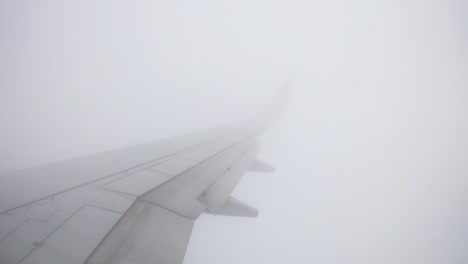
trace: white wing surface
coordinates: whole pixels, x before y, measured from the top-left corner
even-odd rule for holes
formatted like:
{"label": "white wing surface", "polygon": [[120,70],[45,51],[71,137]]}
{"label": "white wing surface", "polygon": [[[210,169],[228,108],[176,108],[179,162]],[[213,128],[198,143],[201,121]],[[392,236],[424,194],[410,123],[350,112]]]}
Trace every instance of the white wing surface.
{"label": "white wing surface", "polygon": [[130,263],[134,264],[153,263],[182,263],[194,221],[204,212],[215,214],[239,216],[257,216],[257,210],[230,196],[232,191],[244,173],[251,168],[257,171],[271,171],[270,167],[254,159],[259,146],[255,138],[266,122],[248,123],[227,127],[136,146],[12,172],[0,175],[0,264],[33,264]]}

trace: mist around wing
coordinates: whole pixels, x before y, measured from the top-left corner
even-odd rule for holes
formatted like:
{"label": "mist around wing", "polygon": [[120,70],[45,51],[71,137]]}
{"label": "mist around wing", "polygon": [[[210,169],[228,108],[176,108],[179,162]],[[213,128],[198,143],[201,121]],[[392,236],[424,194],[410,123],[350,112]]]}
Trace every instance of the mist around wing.
{"label": "mist around wing", "polygon": [[[195,225],[185,260],[185,264],[212,263],[351,263],[370,264],[376,263],[447,264],[468,262],[467,131],[467,6],[465,2],[453,0],[417,1],[306,1],[298,0],[278,1],[111,1],[7,1],[0,2],[0,172],[4,172],[153,141],[262,115],[274,99],[277,88],[294,74],[294,89],[288,106],[262,137],[259,158],[276,168],[276,174],[247,173],[232,195],[258,209],[258,218],[236,218],[203,214]],[[31,181],[31,188],[40,183]]]}

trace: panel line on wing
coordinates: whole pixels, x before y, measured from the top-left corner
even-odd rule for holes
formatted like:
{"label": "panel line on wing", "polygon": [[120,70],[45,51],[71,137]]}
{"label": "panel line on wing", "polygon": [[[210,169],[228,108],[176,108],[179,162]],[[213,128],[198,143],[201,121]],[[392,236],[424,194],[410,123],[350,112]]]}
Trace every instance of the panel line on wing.
{"label": "panel line on wing", "polygon": [[[76,189],[87,185],[92,184],[105,179],[133,169],[135,169],[141,166],[164,159],[170,157],[177,156],[177,155],[186,151],[192,150],[202,146],[209,143],[205,142],[194,146],[190,147],[186,149],[167,155],[151,161],[143,163],[133,167],[105,176],[98,179],[87,182],[55,193],[48,195],[45,196],[17,206],[10,208],[2,212],[0,212],[0,214],[9,212],[22,207],[25,206],[32,204],[41,200],[45,199]],[[142,170],[143,170],[147,168],[143,168]],[[123,176],[126,177],[128,176]]]}

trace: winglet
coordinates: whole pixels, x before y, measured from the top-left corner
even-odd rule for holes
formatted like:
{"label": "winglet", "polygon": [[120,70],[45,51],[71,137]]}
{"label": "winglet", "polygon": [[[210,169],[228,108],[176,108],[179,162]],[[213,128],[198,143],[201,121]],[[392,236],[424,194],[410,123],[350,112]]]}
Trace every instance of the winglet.
{"label": "winglet", "polygon": [[271,120],[272,121],[277,118],[282,113],[289,103],[291,99],[292,88],[293,88],[295,78],[296,77],[292,76],[280,87],[277,89],[277,93],[273,102],[267,110],[267,115],[269,115]]}
{"label": "winglet", "polygon": [[259,119],[255,119],[254,122],[256,123],[257,129],[252,132],[252,136],[257,136],[260,134],[274,123],[274,121],[278,119],[283,112],[289,103],[291,96],[291,92],[293,84],[294,78],[290,78],[287,82],[278,89],[276,96],[272,103],[260,117]]}
{"label": "winglet", "polygon": [[252,162],[248,170],[248,171],[255,172],[273,173],[275,172],[275,168],[272,166],[256,158],[252,161]]}

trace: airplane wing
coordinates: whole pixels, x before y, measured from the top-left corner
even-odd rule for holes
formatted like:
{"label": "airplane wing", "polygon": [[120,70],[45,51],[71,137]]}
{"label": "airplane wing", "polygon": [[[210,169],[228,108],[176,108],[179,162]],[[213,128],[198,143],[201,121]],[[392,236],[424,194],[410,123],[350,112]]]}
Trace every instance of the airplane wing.
{"label": "airplane wing", "polygon": [[182,263],[194,222],[202,213],[255,217],[258,213],[256,209],[230,196],[232,191],[244,173],[249,170],[271,172],[271,167],[255,158],[259,147],[256,137],[265,128],[266,121],[249,122],[122,149],[6,173],[0,176],[0,264],[75,264],[130,263],[134,264],[153,263]]}

